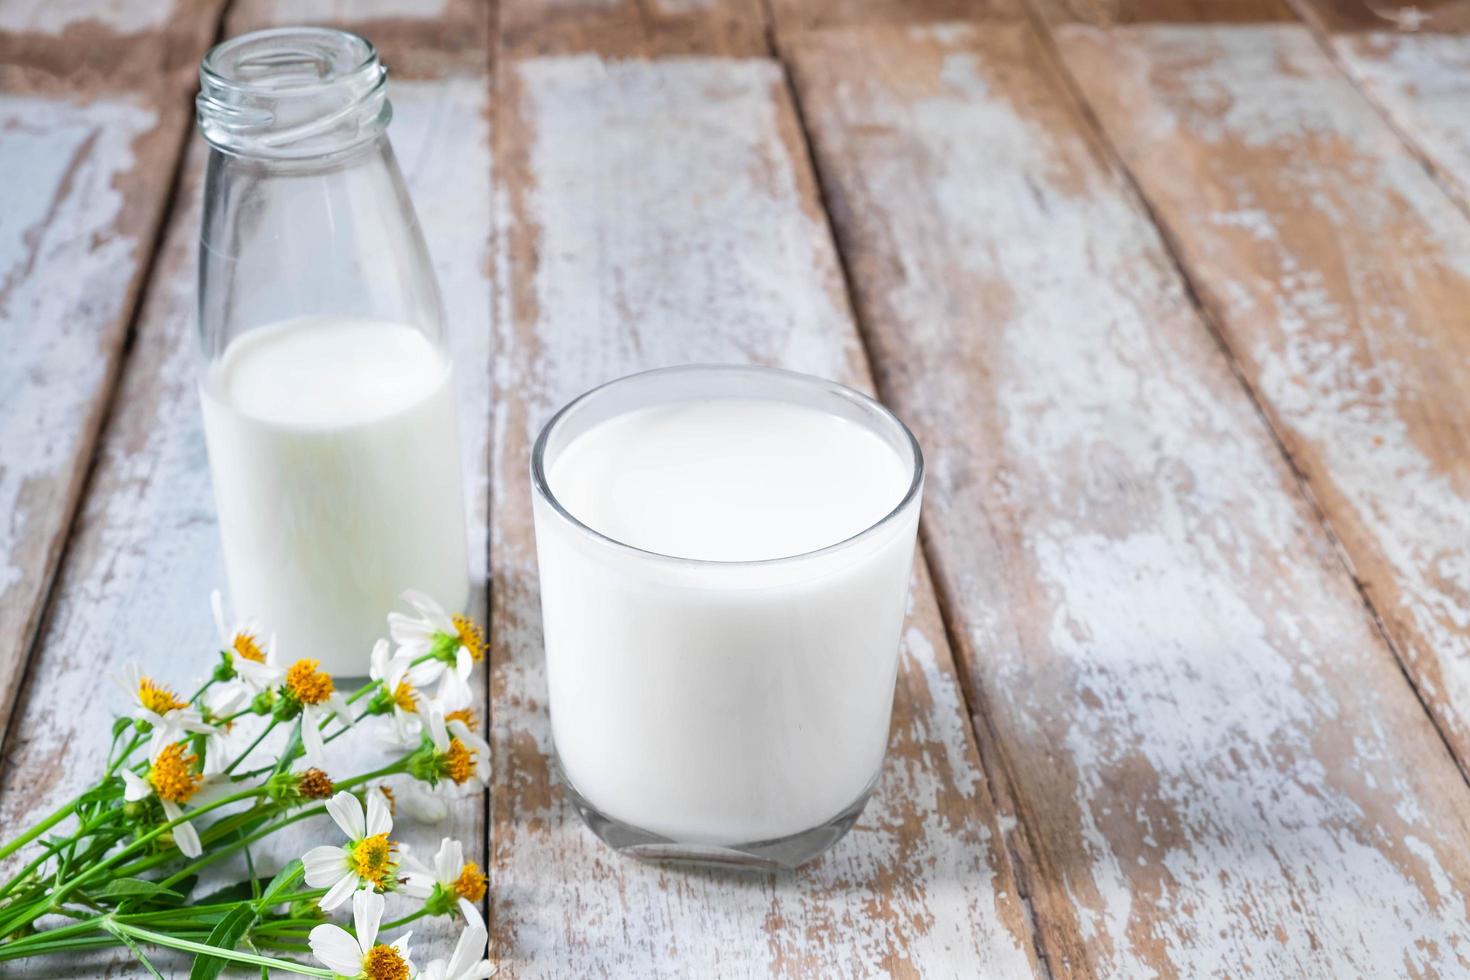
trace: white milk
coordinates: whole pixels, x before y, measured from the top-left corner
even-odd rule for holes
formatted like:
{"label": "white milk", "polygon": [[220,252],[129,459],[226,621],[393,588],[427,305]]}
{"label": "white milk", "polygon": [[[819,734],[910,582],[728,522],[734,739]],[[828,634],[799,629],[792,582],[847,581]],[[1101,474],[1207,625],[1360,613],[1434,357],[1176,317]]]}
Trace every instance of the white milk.
{"label": "white milk", "polygon": [[[847,547],[774,564],[699,564],[639,554],[601,541],[565,520],[538,496],[536,526],[553,735],[565,774],[581,795],[608,817],[686,844],[729,845],[786,837],[822,825],[862,798],[880,769],[886,744],[918,507]],[[577,436],[549,463],[548,488],[568,512],[599,533],[645,551],[708,562],[749,562],[797,556],[841,542],[877,524],[901,502],[912,478],[912,463],[867,429],[829,413],[781,401],[722,397],[660,404],[613,417]]]}
{"label": "white milk", "polygon": [[365,675],[372,643],[385,631],[384,619],[405,587],[421,589],[451,609],[462,608],[468,597],[468,568],[460,470],[449,364],[423,334],[408,325],[345,318],[307,317],[251,330],[234,340],[201,382],[203,416],[233,605],[277,634],[283,658],[316,657],[328,671],[349,676]]}

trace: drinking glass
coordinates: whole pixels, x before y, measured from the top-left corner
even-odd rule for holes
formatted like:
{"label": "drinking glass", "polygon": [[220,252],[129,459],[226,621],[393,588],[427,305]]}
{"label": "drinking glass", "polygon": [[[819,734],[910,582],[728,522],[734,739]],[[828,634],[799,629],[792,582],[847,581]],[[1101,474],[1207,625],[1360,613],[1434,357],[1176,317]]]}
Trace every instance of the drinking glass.
{"label": "drinking glass", "polygon": [[[634,375],[592,390],[566,406],[546,424],[533,448],[531,471],[550,711],[556,755],[573,803],[589,827],[615,849],[642,857],[792,868],[822,853],[852,827],[875,785],[884,760],[924,477],[921,451],[909,430],[874,399],[829,381],[770,368],[692,365]],[[906,491],[887,515],[852,536],[805,553],[757,561],[701,561],[644,551],[585,525],[557,496],[554,465],[569,445],[601,422],[647,407],[724,397],[769,400],[826,412],[866,429],[893,450],[909,477]]]}

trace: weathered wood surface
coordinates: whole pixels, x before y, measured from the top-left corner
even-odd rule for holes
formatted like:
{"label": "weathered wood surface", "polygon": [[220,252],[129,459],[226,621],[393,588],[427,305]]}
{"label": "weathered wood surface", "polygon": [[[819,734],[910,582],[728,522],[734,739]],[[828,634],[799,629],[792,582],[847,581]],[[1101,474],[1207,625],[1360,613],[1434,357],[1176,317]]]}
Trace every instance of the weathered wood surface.
{"label": "weathered wood surface", "polygon": [[1470,31],[1470,0],[1289,0],[1304,19],[1325,32],[1396,31]]}
{"label": "weathered wood surface", "polygon": [[582,827],[552,770],[527,469],[529,449],[541,424],[564,402],[597,383],[643,368],[685,362],[751,362],[780,365],[869,387],[868,377],[797,122],[777,63],[758,59],[609,60],[583,55],[519,60],[501,65],[497,120],[500,214],[492,520],[493,745],[491,930],[504,976],[1010,976],[1032,972],[1032,944],[991,793],[977,757],[936,606],[920,563],[905,640],[889,758],[877,793],[854,831],[817,863],[792,876],[669,869],[619,858]]}
{"label": "weathered wood surface", "polygon": [[[162,49],[204,44],[213,29],[213,3],[184,3],[190,21],[143,37],[114,35],[111,28],[145,31],[156,4],[126,3],[92,11],[84,4],[68,13],[45,7],[6,6],[0,14],[0,224],[0,330],[6,353],[0,360],[0,593],[0,733],[5,728],[92,455],[93,444],[111,393],[138,293],[174,177],[177,152],[186,122],[184,77],[156,59]],[[87,57],[75,48],[74,29],[83,31],[98,60],[107,63],[133,44],[155,56],[147,85],[105,79],[86,69]]]}
{"label": "weathered wood surface", "polygon": [[1171,234],[1193,279],[1336,534],[1420,693],[1464,765],[1470,762],[1470,432],[1466,426],[1465,392],[1470,389],[1470,223],[1301,27],[1272,29],[1151,31],[1104,35],[1067,29],[1060,45],[1112,138]]}
{"label": "weathered wood surface", "polygon": [[1372,32],[1333,35],[1330,41],[1339,60],[1368,97],[1384,113],[1403,139],[1418,153],[1465,211],[1470,212],[1470,119],[1464,109],[1470,102],[1470,34],[1395,34]]}
{"label": "weathered wood surface", "polygon": [[[107,678],[131,659],[180,688],[208,673],[217,644],[208,606],[208,590],[225,582],[195,385],[194,276],[204,144],[191,135],[187,175],[150,283],[112,416],[102,437],[96,471],[58,579],[51,613],[40,641],[0,784],[0,827],[18,827],[85,785],[100,767],[108,742],[107,719],[121,697]],[[475,616],[485,618],[489,423],[491,162],[488,64],[482,57],[479,70],[393,83],[394,119],[390,133],[432,250],[449,320],[469,508]],[[456,836],[484,866],[485,802],[470,799],[441,825],[406,825],[398,837],[430,855],[443,835]],[[325,820],[315,820],[258,861],[270,868],[336,833]],[[447,956],[457,930],[441,919],[416,930],[417,944]],[[41,961],[26,976],[74,976],[107,970],[108,960],[89,960],[83,965]],[[136,968],[125,954],[110,961],[117,976],[132,976]],[[67,280],[51,281],[53,294],[71,295]]]}
{"label": "weathered wood surface", "polygon": [[[1054,974],[1342,976],[1461,975],[1470,967],[1468,791],[1232,368],[1196,314],[1160,241],[1028,28],[988,27],[816,34],[791,47],[801,101],[883,395],[914,425],[931,458],[924,536],[978,717],[992,726],[1022,824],[1035,841],[1032,901]],[[1208,74],[1188,91],[1220,113],[1271,104]],[[1100,66],[1127,39],[1187,36],[1159,28],[1156,33],[1075,35],[1095,43],[1099,69],[1081,88],[1119,86]],[[1169,133],[1142,90],[1118,105]],[[1186,175],[1195,145],[1174,142],[1160,152]],[[1278,116],[1248,112],[1247,130],[1269,141]],[[1136,78],[1121,55],[1112,70]]]}
{"label": "weathered wood surface", "polygon": [[765,0],[501,0],[496,11],[499,47],[527,55],[592,51],[603,55],[644,56],[675,54],[759,55],[767,51]]}
{"label": "weathered wood surface", "polygon": [[1103,25],[1158,22],[1201,23],[1220,22],[1241,23],[1295,20],[1295,15],[1287,0],[1025,0],[1048,23],[1075,22]]}

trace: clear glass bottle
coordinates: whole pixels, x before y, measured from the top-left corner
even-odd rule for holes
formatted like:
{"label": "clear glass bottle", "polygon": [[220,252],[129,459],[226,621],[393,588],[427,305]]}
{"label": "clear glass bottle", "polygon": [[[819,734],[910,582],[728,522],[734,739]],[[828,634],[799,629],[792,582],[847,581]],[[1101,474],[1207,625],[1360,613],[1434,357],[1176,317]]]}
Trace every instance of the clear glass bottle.
{"label": "clear glass bottle", "polygon": [[391,116],[384,69],[371,43],[350,33],[316,28],[287,28],[250,33],[215,46],[202,62],[197,121],[210,149],[205,180],[198,283],[201,403],[233,604],[276,638],[283,662],[311,656],[335,674],[365,675],[371,647],[403,589],[418,588],[449,608],[462,608],[469,593],[464,507],[449,355],[440,296],[414,210],[385,131]]}

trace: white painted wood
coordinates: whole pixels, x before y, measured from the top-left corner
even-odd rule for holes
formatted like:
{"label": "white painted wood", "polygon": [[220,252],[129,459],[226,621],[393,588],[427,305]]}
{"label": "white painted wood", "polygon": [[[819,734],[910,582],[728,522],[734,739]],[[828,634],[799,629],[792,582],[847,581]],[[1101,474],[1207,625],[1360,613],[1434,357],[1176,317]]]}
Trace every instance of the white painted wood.
{"label": "white painted wood", "polygon": [[[1147,33],[1131,43],[1126,76],[1109,67],[1133,121],[1115,128],[1170,223],[1242,361],[1291,448],[1430,708],[1464,763],[1470,759],[1470,436],[1463,427],[1470,383],[1470,319],[1470,223],[1374,110],[1302,30]],[[1456,155],[1450,105],[1455,88],[1453,58],[1470,52],[1458,39],[1406,38],[1406,46],[1357,46],[1344,36],[1344,48],[1380,52],[1382,60],[1358,64],[1374,93],[1402,99],[1403,124],[1433,147],[1451,184],[1470,173],[1470,157]],[[1182,133],[1203,152],[1185,169],[1140,146],[1176,144]],[[1231,102],[1227,113],[1200,95],[1206,85]]]}
{"label": "white painted wood", "polygon": [[173,11],[173,3],[168,0],[67,0],[61,3],[54,0],[8,0],[0,6],[0,32],[58,35],[73,27],[98,26],[117,34],[135,34],[164,26]]}
{"label": "white painted wood", "polygon": [[[209,589],[225,585],[195,385],[194,273],[199,221],[198,196],[205,146],[196,140],[190,147],[189,179],[149,290],[135,348],[125,369],[116,413],[104,437],[98,469],[57,585],[54,614],[43,637],[0,794],[0,826],[19,827],[85,785],[101,767],[111,716],[122,698],[106,676],[135,659],[178,688],[197,680],[212,667],[216,642],[208,604]],[[396,115],[390,131],[430,246],[449,315],[468,499],[475,614],[483,623],[488,479],[490,296],[489,284],[490,158],[487,77],[454,76],[435,81],[395,82],[392,92]],[[430,855],[443,834],[461,837],[483,866],[484,798],[471,796],[442,825],[405,827],[400,838]],[[323,818],[255,857],[265,869],[277,867],[310,845],[336,839],[331,824]],[[422,950],[447,956],[455,933],[441,921],[415,929]],[[358,772],[373,765],[372,740],[362,739],[369,750],[341,763]],[[396,899],[389,914],[401,914],[408,906]],[[41,963],[34,976],[54,969]]]}
{"label": "white painted wood", "polygon": [[131,288],[151,243],[150,220],[160,206],[168,174],[151,174],[170,129],[150,99],[123,95],[99,99],[0,92],[0,215],[0,331],[5,351],[0,367],[0,511],[0,619],[0,728],[6,719],[85,468],[130,311]]}
{"label": "white painted wood", "polygon": [[526,466],[536,431],[559,405],[593,385],[639,369],[692,361],[765,362],[869,386],[828,233],[778,66],[771,61],[694,58],[616,60],[585,56],[520,60],[501,67],[497,123],[501,204],[497,225],[499,294],[492,518],[495,786],[492,795],[492,928],[505,976],[926,976],[1022,975],[1032,971],[1029,935],[926,577],[917,576],[888,762],[877,794],[853,832],[815,865],[781,876],[668,868],[619,858],[581,825],[553,775]]}
{"label": "white painted wood", "polygon": [[[1467,791],[1256,412],[1184,293],[1158,236],[1104,157],[1031,28],[982,27],[818,35],[793,46],[799,91],[873,345],[880,387],[915,426],[932,462],[927,531],[936,574],[1016,788],[1019,815],[1037,837],[1043,872],[1033,878],[1042,930],[1076,934],[1062,971],[1117,976],[1462,974],[1467,968]],[[1290,175],[1295,103],[1274,81],[1296,64],[1264,57],[1208,70],[1222,32],[1157,29],[1140,33],[1063,31],[1067,61],[1083,46],[1094,54],[1081,91],[1113,90],[1147,146],[1178,122],[1199,141],[1166,145],[1176,167],[1227,129],[1247,144],[1280,140],[1282,173]],[[1214,113],[1171,119],[1131,86],[1152,67],[1148,52],[1192,35],[1177,50],[1182,89]],[[1244,50],[1291,34],[1237,34]]]}
{"label": "white painted wood", "polygon": [[1384,112],[1404,137],[1424,158],[1465,207],[1470,207],[1470,126],[1462,109],[1470,98],[1470,36],[1459,34],[1412,34],[1374,32],[1332,36],[1330,43],[1352,77]]}

